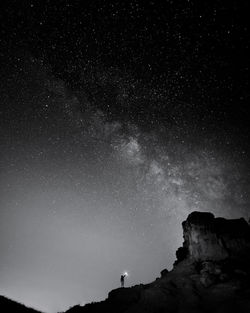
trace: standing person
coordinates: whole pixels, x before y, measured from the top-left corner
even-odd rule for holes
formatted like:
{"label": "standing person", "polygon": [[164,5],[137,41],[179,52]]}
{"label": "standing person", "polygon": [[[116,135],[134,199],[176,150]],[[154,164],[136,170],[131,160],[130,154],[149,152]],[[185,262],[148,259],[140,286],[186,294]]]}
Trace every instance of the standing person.
{"label": "standing person", "polygon": [[121,280],[121,286],[123,289],[124,285],[124,280],[126,275],[121,275],[120,282]]}

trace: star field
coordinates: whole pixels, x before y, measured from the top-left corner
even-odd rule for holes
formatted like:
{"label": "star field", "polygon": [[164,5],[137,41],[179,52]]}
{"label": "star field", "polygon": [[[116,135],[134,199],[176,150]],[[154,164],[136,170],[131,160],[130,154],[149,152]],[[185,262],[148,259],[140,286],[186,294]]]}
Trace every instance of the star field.
{"label": "star field", "polygon": [[98,1],[46,1],[14,1],[0,9],[1,21],[1,86],[0,132],[1,166],[0,184],[1,196],[0,222],[1,226],[0,248],[3,256],[0,262],[0,293],[47,312],[57,312],[77,303],[84,303],[104,299],[110,290],[119,287],[120,274],[126,271],[130,272],[126,284],[130,285],[149,282],[155,279],[163,268],[171,268],[175,257],[175,252],[182,242],[181,222],[194,210],[213,212],[216,216],[249,218],[249,193],[250,183],[249,166],[248,61],[249,40],[247,32],[246,1],[229,3],[221,1],[210,2],[186,1],[149,1],[146,5],[138,1],[115,2]]}

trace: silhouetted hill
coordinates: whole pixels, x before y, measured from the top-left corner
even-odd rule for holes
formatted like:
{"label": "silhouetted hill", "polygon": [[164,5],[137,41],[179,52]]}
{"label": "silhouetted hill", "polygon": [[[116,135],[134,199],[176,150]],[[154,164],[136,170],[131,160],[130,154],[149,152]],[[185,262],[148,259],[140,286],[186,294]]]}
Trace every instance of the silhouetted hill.
{"label": "silhouetted hill", "polygon": [[239,312],[244,313],[250,313],[250,226],[243,218],[232,220],[221,218],[215,218],[212,213],[193,212],[188,217],[186,221],[182,223],[184,240],[183,245],[176,253],[177,258],[171,271],[163,270],[160,278],[147,285],[137,285],[130,288],[119,288],[110,292],[107,299],[101,302],[88,304],[83,307],[77,306],[70,308],[66,313],[100,313],[104,312],[115,313],[231,313]]}
{"label": "silhouetted hill", "polygon": [[35,310],[27,307],[21,304],[11,300],[3,296],[0,296],[0,312],[3,313],[42,313],[40,312]]}

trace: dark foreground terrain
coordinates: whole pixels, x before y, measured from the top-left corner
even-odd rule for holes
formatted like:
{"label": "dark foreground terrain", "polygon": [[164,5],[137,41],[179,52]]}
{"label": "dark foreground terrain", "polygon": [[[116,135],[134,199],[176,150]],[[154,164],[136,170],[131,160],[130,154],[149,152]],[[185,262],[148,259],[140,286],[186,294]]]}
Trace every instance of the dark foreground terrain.
{"label": "dark foreground terrain", "polygon": [[66,313],[99,313],[103,312],[116,313],[201,313],[233,313],[238,312],[245,313],[250,312],[250,226],[244,219],[228,220],[221,218],[216,218],[210,213],[192,212],[182,225],[184,241],[183,246],[176,251],[177,260],[172,271],[162,270],[160,278],[147,285],[139,285],[128,288],[121,288],[111,291],[105,301],[88,304],[83,307],[77,306],[70,308]]}
{"label": "dark foreground terrain", "polygon": [[[182,246],[176,252],[177,259],[171,272],[166,269],[161,272],[161,277],[146,285],[137,285],[130,288],[119,288],[110,292],[107,299],[101,302],[88,304],[83,307],[77,306],[71,308],[65,313],[164,313],[250,313],[250,225],[243,219],[229,220],[221,218],[216,218],[210,213],[192,212],[182,224],[184,241]],[[37,311],[27,308],[4,297],[0,297],[0,312],[31,313],[38,313]]]}
{"label": "dark foreground terrain", "polygon": [[3,313],[41,313],[33,309],[27,307],[21,304],[11,300],[5,297],[1,296],[0,297],[0,312]]}

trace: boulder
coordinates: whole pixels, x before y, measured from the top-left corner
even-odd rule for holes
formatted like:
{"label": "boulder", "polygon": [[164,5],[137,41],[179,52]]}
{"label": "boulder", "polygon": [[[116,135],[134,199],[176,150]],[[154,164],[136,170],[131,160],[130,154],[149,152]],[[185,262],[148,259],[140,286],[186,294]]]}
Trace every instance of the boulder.
{"label": "boulder", "polygon": [[166,277],[166,275],[170,272],[166,269],[163,269],[161,272],[161,278]]}

